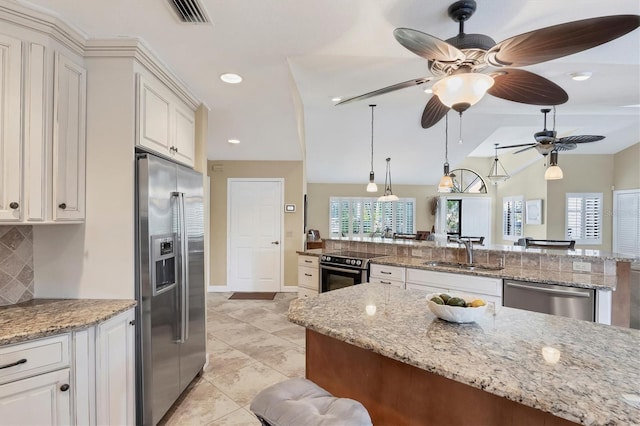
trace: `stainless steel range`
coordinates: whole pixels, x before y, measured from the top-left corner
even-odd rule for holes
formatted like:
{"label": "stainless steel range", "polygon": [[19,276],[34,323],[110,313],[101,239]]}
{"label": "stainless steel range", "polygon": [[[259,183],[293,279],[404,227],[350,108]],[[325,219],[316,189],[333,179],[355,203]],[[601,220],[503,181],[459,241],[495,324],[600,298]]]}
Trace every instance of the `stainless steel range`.
{"label": "stainless steel range", "polygon": [[325,292],[363,283],[368,281],[369,275],[369,267],[370,259],[377,257],[385,256],[385,255],[356,252],[324,253],[320,258],[320,291]]}

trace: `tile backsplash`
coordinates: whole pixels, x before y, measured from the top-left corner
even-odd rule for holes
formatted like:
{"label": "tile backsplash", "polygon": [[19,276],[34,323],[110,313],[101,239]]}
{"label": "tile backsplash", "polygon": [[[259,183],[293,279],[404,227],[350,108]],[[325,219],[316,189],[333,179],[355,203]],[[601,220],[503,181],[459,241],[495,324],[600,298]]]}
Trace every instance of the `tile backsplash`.
{"label": "tile backsplash", "polygon": [[32,299],[34,291],[33,254],[33,233],[32,226],[26,226],[0,225],[0,306],[14,304]]}

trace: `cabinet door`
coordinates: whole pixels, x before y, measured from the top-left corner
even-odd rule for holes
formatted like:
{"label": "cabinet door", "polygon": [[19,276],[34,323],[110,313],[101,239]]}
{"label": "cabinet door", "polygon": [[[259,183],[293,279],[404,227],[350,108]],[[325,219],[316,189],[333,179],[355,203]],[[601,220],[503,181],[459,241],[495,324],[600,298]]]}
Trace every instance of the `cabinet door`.
{"label": "cabinet door", "polygon": [[0,221],[19,221],[21,217],[22,200],[21,196],[22,184],[21,132],[20,128],[21,118],[21,72],[22,50],[21,41],[4,35],[0,34]]}
{"label": "cabinet door", "polygon": [[191,110],[177,103],[175,107],[175,111],[173,116],[174,124],[174,135],[173,154],[175,159],[192,167],[194,163],[195,131],[195,113]]}
{"label": "cabinet door", "polygon": [[135,424],[135,402],[134,365],[135,361],[134,342],[135,331],[134,322],[134,310],[132,309],[98,325],[96,340],[96,406],[97,424],[120,425],[126,425]]}
{"label": "cabinet door", "polygon": [[70,378],[70,368],[60,370],[13,382],[0,386],[0,423],[8,425],[67,425],[71,423],[71,401],[69,388]]}
{"label": "cabinet door", "polygon": [[137,144],[164,155],[169,155],[174,151],[169,149],[172,147],[171,122],[171,97],[169,92],[158,82],[154,82],[139,74],[138,73],[137,114],[136,118],[138,133]]}
{"label": "cabinet door", "polygon": [[53,221],[83,220],[85,215],[85,182],[86,120],[86,70],[70,60],[61,53],[57,53],[55,59],[53,159]]}

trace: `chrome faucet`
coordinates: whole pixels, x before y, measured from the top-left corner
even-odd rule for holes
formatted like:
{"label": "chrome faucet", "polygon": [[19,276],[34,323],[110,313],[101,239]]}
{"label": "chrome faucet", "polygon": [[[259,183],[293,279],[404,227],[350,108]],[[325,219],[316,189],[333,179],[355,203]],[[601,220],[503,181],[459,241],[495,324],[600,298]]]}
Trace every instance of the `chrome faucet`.
{"label": "chrome faucet", "polygon": [[469,264],[473,264],[473,244],[471,240],[472,239],[465,239],[457,238],[459,239],[454,239],[453,241],[464,245],[466,250],[467,258],[467,263]]}

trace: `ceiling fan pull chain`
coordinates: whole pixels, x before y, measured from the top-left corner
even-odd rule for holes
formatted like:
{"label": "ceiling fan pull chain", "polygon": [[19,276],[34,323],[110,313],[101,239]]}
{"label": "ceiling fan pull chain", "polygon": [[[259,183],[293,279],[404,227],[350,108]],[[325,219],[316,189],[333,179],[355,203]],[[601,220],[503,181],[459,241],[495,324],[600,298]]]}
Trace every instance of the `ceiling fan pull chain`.
{"label": "ceiling fan pull chain", "polygon": [[460,120],[459,121],[459,144],[463,144],[462,129],[462,112],[460,112],[459,115]]}
{"label": "ceiling fan pull chain", "polygon": [[556,109],[555,105],[552,106],[553,110],[553,130],[555,133],[556,127]]}

